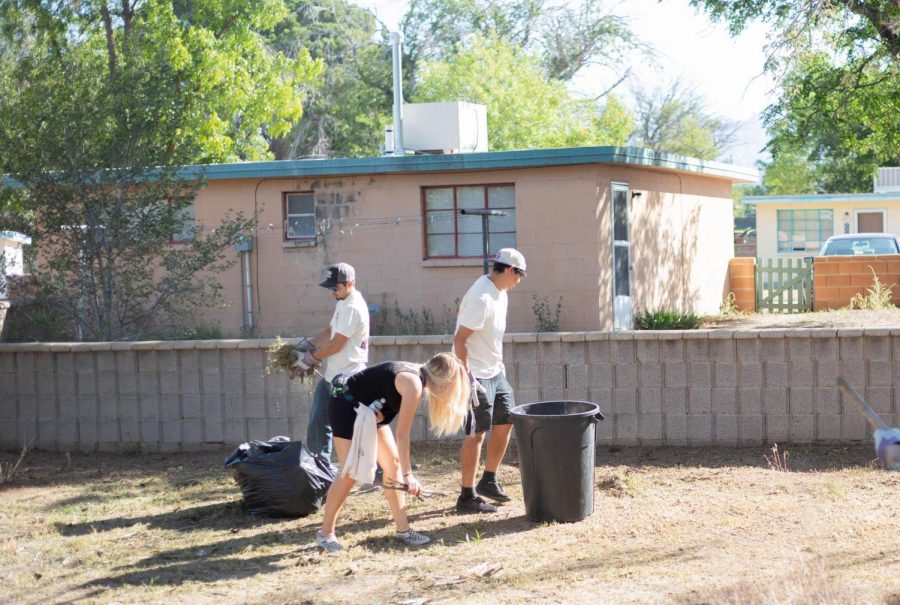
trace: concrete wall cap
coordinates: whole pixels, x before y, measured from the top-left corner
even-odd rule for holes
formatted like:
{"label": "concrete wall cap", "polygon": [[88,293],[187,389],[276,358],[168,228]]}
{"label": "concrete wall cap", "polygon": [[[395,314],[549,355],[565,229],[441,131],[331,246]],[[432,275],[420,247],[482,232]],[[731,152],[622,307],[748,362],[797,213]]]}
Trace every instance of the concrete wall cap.
{"label": "concrete wall cap", "polygon": [[812,328],[808,331],[810,332],[810,337],[817,338],[831,338],[836,336],[837,332],[837,328]]}
{"label": "concrete wall cap", "polygon": [[863,330],[860,328],[838,328],[836,332],[838,337],[859,337],[863,336]]}
{"label": "concrete wall cap", "polygon": [[585,341],[602,341],[609,340],[609,332],[603,331],[593,331],[589,332],[585,332]]}
{"label": "concrete wall cap", "polygon": [[683,338],[688,339],[707,340],[709,337],[709,330],[699,329],[701,330],[687,330],[683,331]]}
{"label": "concrete wall cap", "polygon": [[869,336],[889,336],[891,332],[890,328],[884,327],[878,326],[880,327],[867,327],[863,329],[864,335]]}
{"label": "concrete wall cap", "polygon": [[629,340],[634,340],[634,332],[630,331],[615,331],[609,333],[609,339],[612,340],[624,341]]}
{"label": "concrete wall cap", "polygon": [[791,328],[784,330],[786,338],[810,338],[811,333],[809,328]]}
{"label": "concrete wall cap", "polygon": [[740,330],[735,332],[734,337],[736,339],[757,339],[759,336],[759,330],[749,331]]}
{"label": "concrete wall cap", "polygon": [[586,339],[586,333],[582,332],[562,332],[560,334],[562,342],[584,342]]}
{"label": "concrete wall cap", "polygon": [[784,338],[788,331],[787,329],[765,329],[759,331],[759,338]]}
{"label": "concrete wall cap", "polygon": [[659,340],[659,335],[657,331],[641,330],[634,332],[634,340]]}
{"label": "concrete wall cap", "polygon": [[733,339],[735,330],[731,329],[711,329],[709,332],[709,339]]}
{"label": "concrete wall cap", "polygon": [[659,331],[655,331],[659,340],[683,340],[683,331],[669,331],[661,330]]}

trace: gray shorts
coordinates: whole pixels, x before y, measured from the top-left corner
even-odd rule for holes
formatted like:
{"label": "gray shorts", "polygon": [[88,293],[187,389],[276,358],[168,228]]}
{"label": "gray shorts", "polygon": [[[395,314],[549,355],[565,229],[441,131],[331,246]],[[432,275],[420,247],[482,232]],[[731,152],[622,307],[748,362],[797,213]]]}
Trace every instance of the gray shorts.
{"label": "gray shorts", "polygon": [[[485,388],[485,392],[478,391],[479,404],[466,421],[466,434],[481,433],[489,430],[494,425],[507,425],[512,423],[511,411],[515,404],[514,394],[511,386],[507,380],[503,372],[489,379],[476,379]],[[470,424],[473,417],[476,429],[472,432]]]}

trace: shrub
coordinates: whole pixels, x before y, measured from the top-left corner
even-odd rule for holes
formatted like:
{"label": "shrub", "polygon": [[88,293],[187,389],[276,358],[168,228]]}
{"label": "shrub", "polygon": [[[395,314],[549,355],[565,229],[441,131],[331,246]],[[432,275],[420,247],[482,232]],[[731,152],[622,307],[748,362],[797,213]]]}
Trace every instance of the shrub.
{"label": "shrub", "polygon": [[42,302],[35,301],[22,304],[14,304],[9,308],[7,316],[3,335],[5,340],[11,342],[48,341],[60,342],[76,340],[74,328],[69,321],[49,305]]}
{"label": "shrub", "polygon": [[424,306],[418,311],[411,309],[405,310],[401,308],[398,301],[394,300],[394,307],[392,311],[385,307],[371,315],[371,335],[435,335],[452,334],[455,329],[456,310],[460,301],[457,297],[452,308],[444,303],[440,311],[436,312]]}
{"label": "shrub", "polygon": [[560,296],[554,311],[551,311],[549,297],[539,297],[533,294],[532,297],[532,309],[535,315],[536,322],[535,327],[537,332],[559,332],[559,327],[562,303],[564,297]]}
{"label": "shrub", "polygon": [[677,311],[661,310],[645,310],[635,316],[635,327],[639,330],[687,330],[699,328],[702,322],[701,318],[693,313],[682,313]]}
{"label": "shrub", "polygon": [[201,323],[190,326],[174,327],[147,334],[146,339],[151,340],[176,341],[179,340],[218,340],[222,339],[221,327],[218,323],[212,322]]}

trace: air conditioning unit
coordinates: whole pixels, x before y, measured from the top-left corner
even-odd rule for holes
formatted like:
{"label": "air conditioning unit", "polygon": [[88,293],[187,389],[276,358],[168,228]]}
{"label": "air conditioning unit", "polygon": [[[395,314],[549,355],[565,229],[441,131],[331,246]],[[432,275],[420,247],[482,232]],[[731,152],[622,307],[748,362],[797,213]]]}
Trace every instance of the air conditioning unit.
{"label": "air conditioning unit", "polygon": [[443,102],[439,103],[403,104],[403,145],[406,150],[439,153],[459,153],[488,151],[488,145],[486,105],[463,102]]}
{"label": "air conditioning unit", "polygon": [[878,173],[875,178],[874,189],[874,193],[900,192],[900,167],[883,167],[878,169]]}

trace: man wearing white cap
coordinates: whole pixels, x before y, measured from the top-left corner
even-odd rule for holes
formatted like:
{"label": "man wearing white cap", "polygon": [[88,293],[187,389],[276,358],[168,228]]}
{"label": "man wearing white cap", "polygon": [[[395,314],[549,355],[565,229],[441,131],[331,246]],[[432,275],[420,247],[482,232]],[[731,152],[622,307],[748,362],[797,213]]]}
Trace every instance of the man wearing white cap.
{"label": "man wearing white cap", "polygon": [[329,290],[337,302],[331,322],[312,341],[314,350],[303,355],[296,365],[301,369],[307,370],[320,360],[324,360],[325,365],[323,373],[324,379],[320,380],[314,393],[308,426],[306,444],[310,452],[330,458],[332,450],[332,428],[329,423],[328,410],[331,380],[340,373],[349,376],[364,369],[368,360],[368,345],[370,330],[370,319],[367,305],[362,295],[355,287],[355,270],[351,265],[342,262],[328,267],[325,280],[319,285]]}
{"label": "man wearing white cap", "polygon": [[[453,344],[454,352],[468,369],[473,386],[472,393],[477,395],[477,403],[466,424],[466,433],[461,452],[461,492],[456,505],[457,511],[463,513],[497,512],[497,508],[480,497],[485,496],[497,502],[506,502],[510,500],[496,479],[496,472],[505,454],[510,438],[512,426],[511,410],[515,404],[513,392],[506,378],[502,357],[502,342],[505,331],[508,302],[507,291],[517,286],[526,273],[525,257],[515,248],[501,248],[495,256],[490,274],[481,276],[468,290],[460,304]],[[484,474],[476,487],[475,482],[484,436],[490,430],[488,441]]]}

